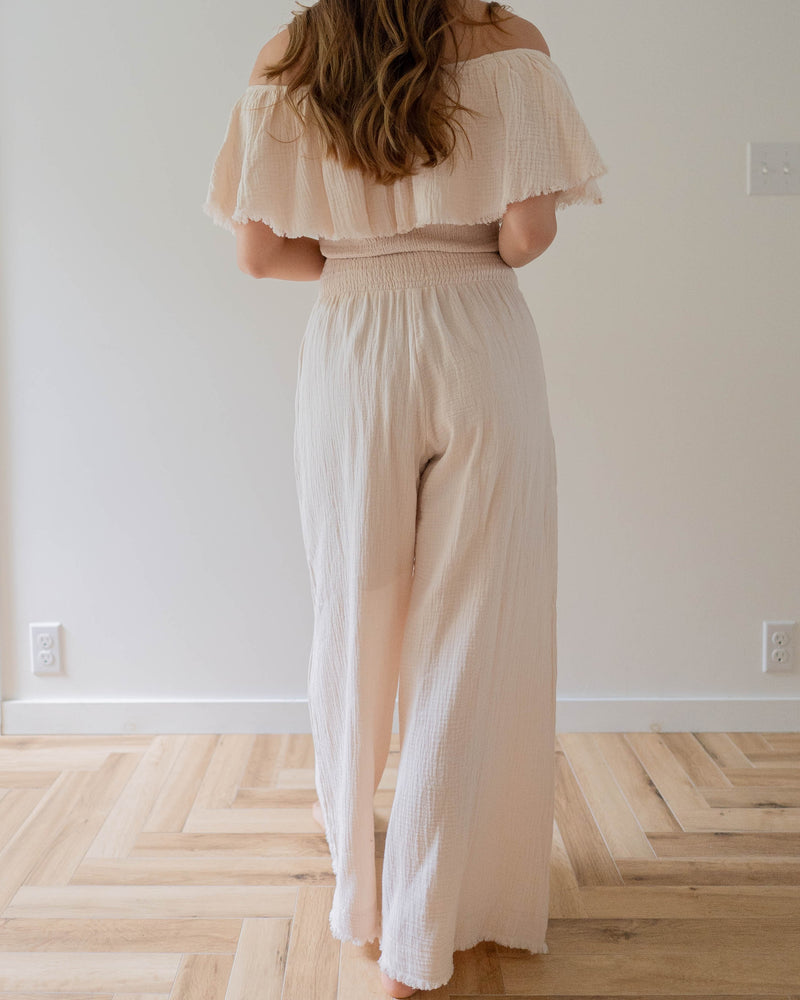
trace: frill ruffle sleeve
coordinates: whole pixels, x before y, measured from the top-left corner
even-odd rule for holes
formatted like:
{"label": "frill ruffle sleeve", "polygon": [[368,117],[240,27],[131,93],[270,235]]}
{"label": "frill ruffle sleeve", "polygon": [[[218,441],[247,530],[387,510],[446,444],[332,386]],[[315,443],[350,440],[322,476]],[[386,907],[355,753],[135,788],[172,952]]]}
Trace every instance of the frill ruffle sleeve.
{"label": "frill ruffle sleeve", "polygon": [[456,126],[456,147],[450,158],[434,167],[424,167],[388,186],[380,185],[359,169],[343,167],[335,158],[325,156],[320,133],[300,121],[284,98],[284,84],[248,86],[231,111],[223,143],[214,162],[203,211],[218,225],[234,232],[233,222],[264,221],[280,236],[340,239],[389,236],[432,224],[470,224],[491,222],[503,217],[507,205],[543,193],[557,192],[556,209],[577,203],[598,204],[603,200],[596,180],[608,171],[579,112],[563,73],[549,57],[537,50],[517,48],[488,54],[461,63],[459,81],[461,103],[478,111],[478,116],[456,113],[469,137],[469,144]]}

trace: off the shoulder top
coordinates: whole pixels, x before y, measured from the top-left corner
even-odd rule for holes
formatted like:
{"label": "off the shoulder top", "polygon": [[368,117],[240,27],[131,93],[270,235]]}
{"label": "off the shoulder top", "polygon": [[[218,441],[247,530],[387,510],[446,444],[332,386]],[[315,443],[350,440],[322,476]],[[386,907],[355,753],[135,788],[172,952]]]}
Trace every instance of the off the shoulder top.
{"label": "off the shoulder top", "polygon": [[488,53],[462,62],[459,68],[460,103],[479,112],[478,117],[456,112],[469,138],[469,145],[456,127],[456,149],[445,161],[384,187],[357,168],[345,168],[335,158],[325,158],[323,141],[317,130],[303,125],[282,97],[286,84],[249,85],[231,109],[224,140],[213,165],[206,201],[201,207],[214,223],[234,233],[233,222],[265,221],[278,235],[340,241],[385,237],[443,224],[465,226],[500,221],[508,204],[539,194],[557,192],[556,209],[577,203],[598,204],[603,200],[596,180],[608,171],[580,114],[563,73],[550,57],[535,49],[517,48]]}

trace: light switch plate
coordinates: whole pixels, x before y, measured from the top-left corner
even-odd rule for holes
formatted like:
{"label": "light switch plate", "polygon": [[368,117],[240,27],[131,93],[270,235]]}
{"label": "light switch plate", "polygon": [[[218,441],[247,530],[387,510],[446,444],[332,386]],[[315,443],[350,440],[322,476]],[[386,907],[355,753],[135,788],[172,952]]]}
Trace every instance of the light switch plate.
{"label": "light switch plate", "polygon": [[748,142],[747,147],[747,193],[753,195],[800,195],[800,142]]}

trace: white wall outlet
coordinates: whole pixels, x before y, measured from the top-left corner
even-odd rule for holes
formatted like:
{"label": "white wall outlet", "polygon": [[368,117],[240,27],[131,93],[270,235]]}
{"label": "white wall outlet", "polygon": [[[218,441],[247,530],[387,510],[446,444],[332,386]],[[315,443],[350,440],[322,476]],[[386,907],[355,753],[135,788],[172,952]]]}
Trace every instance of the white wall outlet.
{"label": "white wall outlet", "polygon": [[793,671],[796,653],[796,621],[764,621],[763,626],[763,639],[762,672],[782,672]]}
{"label": "white wall outlet", "polygon": [[30,623],[30,639],[32,672],[37,675],[51,675],[61,673],[60,635],[61,629],[60,623]]}
{"label": "white wall outlet", "polygon": [[748,142],[747,147],[747,195],[785,195],[800,194],[800,142]]}

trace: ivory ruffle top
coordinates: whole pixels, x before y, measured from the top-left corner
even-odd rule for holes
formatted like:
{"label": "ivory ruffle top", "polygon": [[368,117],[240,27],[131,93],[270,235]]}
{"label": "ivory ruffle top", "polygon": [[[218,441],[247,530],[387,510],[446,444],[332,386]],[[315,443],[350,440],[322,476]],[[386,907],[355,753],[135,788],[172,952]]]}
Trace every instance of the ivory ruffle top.
{"label": "ivory ruffle top", "polygon": [[580,114],[563,73],[550,57],[536,49],[516,48],[488,53],[462,62],[458,68],[461,103],[477,111],[478,116],[456,113],[469,137],[469,145],[456,127],[456,148],[447,160],[384,187],[357,168],[348,168],[324,154],[324,143],[317,129],[304,127],[283,97],[288,86],[274,83],[249,85],[232,108],[222,146],[216,156],[203,210],[216,224],[234,233],[233,222],[263,221],[280,236],[340,240],[389,236],[436,224],[472,225],[501,219],[508,204],[557,190],[556,209],[577,203],[600,204],[603,199],[596,180],[608,171]]}

